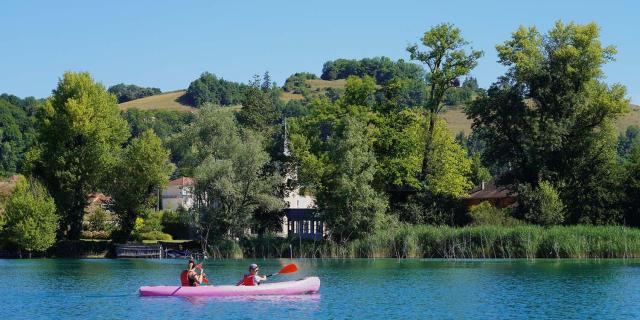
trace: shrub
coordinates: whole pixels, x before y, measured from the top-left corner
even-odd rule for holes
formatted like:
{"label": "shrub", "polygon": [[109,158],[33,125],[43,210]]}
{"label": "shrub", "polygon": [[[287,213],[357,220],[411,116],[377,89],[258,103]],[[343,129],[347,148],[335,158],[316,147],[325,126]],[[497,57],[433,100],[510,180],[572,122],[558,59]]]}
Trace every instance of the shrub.
{"label": "shrub", "polygon": [[110,239],[111,235],[111,233],[107,231],[104,230],[90,231],[87,230],[82,232],[82,238],[85,239],[99,239],[106,240]]}
{"label": "shrub", "polygon": [[164,241],[173,240],[172,236],[168,234],[164,233],[160,231],[151,231],[149,232],[141,233],[140,236],[140,240],[157,240]]}
{"label": "shrub", "polygon": [[519,189],[519,207],[524,218],[529,222],[545,226],[561,224],[565,219],[565,207],[556,190],[548,181],[541,181],[538,186],[534,188],[530,185],[522,185]]}
{"label": "shrub", "polygon": [[176,211],[167,210],[163,212],[161,223],[163,231],[169,234],[176,239],[187,239],[189,235],[189,227],[187,223],[182,219],[182,215],[188,214],[182,210]]}
{"label": "shrub", "polygon": [[511,209],[500,209],[495,207],[490,203],[485,201],[477,205],[472,207],[469,211],[469,215],[471,219],[471,225],[495,225],[512,226],[521,224],[521,222],[511,216]]}

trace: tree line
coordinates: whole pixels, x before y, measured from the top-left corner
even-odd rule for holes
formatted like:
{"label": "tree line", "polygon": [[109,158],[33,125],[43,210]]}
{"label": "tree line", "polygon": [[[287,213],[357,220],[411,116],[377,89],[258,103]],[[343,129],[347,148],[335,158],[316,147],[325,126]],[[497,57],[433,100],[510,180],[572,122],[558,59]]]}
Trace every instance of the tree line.
{"label": "tree line", "polygon": [[[307,80],[316,76],[297,72],[279,89],[267,73],[241,85],[205,72],[188,87],[187,98],[200,109],[192,114],[167,111],[118,111],[116,97],[85,73],[65,73],[47,101],[0,96],[3,140],[0,164],[4,174],[25,173],[12,196],[5,200],[3,237],[17,243],[21,233],[29,240],[26,221],[45,221],[37,232],[57,233],[45,239],[78,239],[82,236],[84,211],[89,193],[101,190],[111,196],[119,227],[112,236],[123,242],[139,229],[140,218],[160,220],[145,213],[154,206],[153,197],[172,176],[194,176],[197,206],[186,215],[197,230],[206,251],[209,240],[244,237],[249,229],[261,234],[279,229],[283,213],[283,197],[297,187],[315,195],[319,216],[328,224],[331,240],[342,244],[397,225],[414,224],[461,226],[471,224],[537,224],[541,225],[596,224],[640,225],[640,147],[637,127],[630,127],[625,134],[616,136],[613,123],[629,109],[624,86],[604,84],[602,66],[614,58],[615,48],[601,44],[597,24],[558,23],[545,34],[533,27],[516,29],[511,38],[495,47],[506,72],[485,91],[471,75],[483,53],[472,49],[461,30],[450,24],[436,25],[405,50],[412,63],[381,58],[354,60],[340,59],[324,65],[322,79],[346,78],[344,90],[284,103],[279,98],[282,91],[305,92]],[[518,206],[500,209],[485,204],[469,209],[463,200],[474,185],[492,179],[518,196]],[[474,125],[471,135],[452,136],[440,114],[452,103],[461,104]],[[239,110],[222,107],[239,104]],[[286,144],[292,153],[283,152]]]}

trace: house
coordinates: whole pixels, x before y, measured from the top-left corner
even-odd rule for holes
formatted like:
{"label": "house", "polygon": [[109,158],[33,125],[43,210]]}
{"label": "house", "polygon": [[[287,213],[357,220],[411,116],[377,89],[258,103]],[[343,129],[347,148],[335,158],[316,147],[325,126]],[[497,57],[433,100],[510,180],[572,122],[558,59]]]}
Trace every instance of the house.
{"label": "house", "polygon": [[469,207],[474,206],[486,201],[490,202],[494,206],[498,208],[505,208],[517,202],[517,193],[504,186],[497,186],[494,179],[488,182],[483,182],[478,186],[469,192],[469,197],[465,201]]}
{"label": "house", "polygon": [[195,182],[193,178],[187,177],[181,177],[169,182],[166,188],[161,191],[161,203],[162,209],[176,210],[181,207],[185,209],[191,209],[194,205],[195,202],[194,197],[194,193]]}
{"label": "house", "polygon": [[320,218],[316,209],[315,200],[312,196],[301,193],[299,188],[296,188],[284,199],[286,207],[284,210],[285,216],[283,220],[283,228],[284,232],[283,236],[312,240],[320,240],[324,238],[326,227]]}

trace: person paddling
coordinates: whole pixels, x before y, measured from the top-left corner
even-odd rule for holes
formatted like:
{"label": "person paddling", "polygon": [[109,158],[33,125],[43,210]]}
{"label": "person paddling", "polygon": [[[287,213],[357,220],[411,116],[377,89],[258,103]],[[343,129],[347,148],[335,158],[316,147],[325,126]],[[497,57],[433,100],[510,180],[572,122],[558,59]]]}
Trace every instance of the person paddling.
{"label": "person paddling", "polygon": [[196,274],[196,266],[194,260],[190,259],[186,270],[183,270],[180,276],[182,286],[197,286],[201,284],[205,278],[205,274],[202,268],[199,269],[201,270],[200,274]]}
{"label": "person paddling", "polygon": [[242,280],[240,280],[237,284],[237,286],[253,286],[258,285],[262,282],[267,280],[267,277],[258,275],[259,269],[258,265],[256,264],[251,264],[249,267],[249,271],[250,273],[243,276]]}

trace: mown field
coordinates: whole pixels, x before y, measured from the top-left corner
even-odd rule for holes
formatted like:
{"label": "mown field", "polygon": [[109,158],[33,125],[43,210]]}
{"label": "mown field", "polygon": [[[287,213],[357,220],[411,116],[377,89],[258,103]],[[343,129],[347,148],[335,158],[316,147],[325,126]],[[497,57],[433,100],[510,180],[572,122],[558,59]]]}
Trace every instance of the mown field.
{"label": "mown field", "polygon": [[[188,112],[192,112],[197,109],[182,102],[182,98],[186,92],[185,90],[180,90],[135,100],[119,104],[120,109],[136,108],[141,110],[160,109],[175,110]],[[443,113],[443,117],[447,122],[450,130],[454,135],[462,131],[468,135],[471,131],[471,122],[466,116],[461,106],[454,108],[450,108]],[[311,87],[310,91],[312,96],[322,96],[328,88],[339,89],[344,88],[347,80],[336,80],[330,81],[317,79],[315,80],[307,80]],[[617,128],[619,132],[624,132],[629,125],[634,124],[640,125],[640,106],[635,105],[631,105],[631,111],[623,117],[617,123]],[[286,92],[282,92],[281,99],[285,102],[304,99],[303,95]],[[233,108],[239,109],[240,105]]]}
{"label": "mown field", "polygon": [[119,104],[120,109],[124,110],[132,108],[136,108],[142,110],[161,109],[191,112],[195,109],[181,101],[187,90],[180,90],[178,91],[169,92],[134,100]]}

